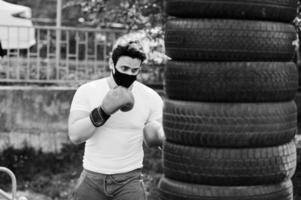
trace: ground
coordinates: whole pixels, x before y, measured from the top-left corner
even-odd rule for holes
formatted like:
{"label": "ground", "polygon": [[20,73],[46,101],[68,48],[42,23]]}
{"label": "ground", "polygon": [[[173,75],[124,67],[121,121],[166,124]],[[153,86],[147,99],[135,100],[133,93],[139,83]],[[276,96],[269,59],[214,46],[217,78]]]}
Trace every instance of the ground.
{"label": "ground", "polygon": [[[0,156],[0,165],[9,167],[11,169],[15,172],[18,179],[18,196],[26,196],[30,200],[69,200],[73,189],[76,183],[82,169],[81,162],[83,151],[83,146],[76,146],[69,144],[63,148],[63,152],[54,154],[56,153],[47,154],[40,152],[38,152],[30,148],[26,148],[21,150],[12,149],[12,148],[5,150]],[[148,196],[148,200],[159,200],[159,192],[157,186],[161,176],[162,176],[162,157],[161,150],[145,148],[144,171],[144,180]],[[293,178],[295,200],[301,200],[301,149],[298,150],[299,163],[294,177]],[[0,187],[6,190],[10,190],[10,182],[7,176],[2,174],[0,177]]]}
{"label": "ground", "polygon": [[[28,147],[19,150],[11,148],[4,150],[0,155],[0,166],[5,166],[12,170],[16,175],[18,183],[18,196],[24,196],[28,198],[28,200],[67,200],[71,199],[71,195],[82,169],[82,165],[83,145],[77,146],[70,144],[66,144],[60,153],[44,153]],[[162,174],[161,157],[161,151],[157,149],[149,149],[145,147],[145,152],[144,167],[143,171],[146,190],[150,200],[158,199],[157,184]],[[10,178],[5,174],[0,174],[0,188],[10,191]]]}

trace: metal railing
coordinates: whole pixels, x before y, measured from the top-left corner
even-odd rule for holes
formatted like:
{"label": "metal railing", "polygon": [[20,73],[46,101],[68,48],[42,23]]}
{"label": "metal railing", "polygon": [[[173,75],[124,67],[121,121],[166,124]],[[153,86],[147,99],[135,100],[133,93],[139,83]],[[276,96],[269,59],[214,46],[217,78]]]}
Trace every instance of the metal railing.
{"label": "metal railing", "polygon": [[[36,26],[32,27],[8,26],[0,26],[0,33],[7,32],[4,37],[0,38],[2,40],[3,48],[7,51],[7,55],[0,60],[0,82],[26,83],[73,84],[79,84],[85,81],[98,78],[105,76],[109,73],[108,62],[108,57],[113,45],[117,38],[124,34],[124,30],[99,29],[85,28],[78,28],[64,27],[59,29],[52,26]],[[27,42],[32,41],[30,31],[34,31],[34,36],[35,44],[25,49],[15,48],[11,48],[9,43],[13,42],[18,44],[22,40],[23,44],[25,39],[22,34],[27,36]]]}
{"label": "metal railing", "polygon": [[2,172],[6,173],[10,176],[12,183],[12,194],[10,195],[2,190],[1,188],[0,191],[0,195],[10,200],[11,199],[15,200],[16,199],[16,195],[17,185],[16,178],[13,172],[7,168],[5,167],[0,167],[0,172]]}
{"label": "metal railing", "polygon": [[7,200],[27,200],[27,198],[22,196],[21,197],[17,197],[17,181],[15,176],[13,172],[9,169],[5,167],[1,167],[0,165],[0,172],[2,172],[8,174],[10,176],[12,185],[12,190],[11,194],[10,194],[6,192],[1,189],[0,190],[0,197],[2,197],[6,199]]}

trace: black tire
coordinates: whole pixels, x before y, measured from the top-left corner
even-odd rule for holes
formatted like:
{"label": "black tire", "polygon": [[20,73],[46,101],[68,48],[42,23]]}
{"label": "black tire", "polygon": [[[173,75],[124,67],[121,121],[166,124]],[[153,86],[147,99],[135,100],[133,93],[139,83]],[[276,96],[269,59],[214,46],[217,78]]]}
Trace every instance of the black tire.
{"label": "black tire", "polygon": [[225,187],[217,186],[199,185],[180,182],[167,178],[163,176],[160,180],[159,185],[160,196],[160,200],[293,200],[293,186],[290,180],[272,185],[260,185],[244,187],[241,186],[237,187]]}
{"label": "black tire", "polygon": [[216,1],[208,0],[166,0],[166,14],[178,17],[199,18],[206,18],[237,19],[245,19],[260,20],[275,21],[290,22],[296,17],[297,13],[297,0],[234,0],[214,0]]}
{"label": "black tire", "polygon": [[298,72],[296,66],[293,62],[286,63],[276,62],[183,62],[169,61],[165,68],[165,87],[166,95],[172,99],[195,101],[226,102],[266,102],[289,101],[294,99],[298,86]]}
{"label": "black tire", "polygon": [[267,184],[274,184],[289,179],[294,175],[296,167],[296,147],[294,142],[279,146],[259,148],[211,148],[187,146],[175,144],[169,142],[165,142],[163,148],[163,169],[165,176],[177,180],[190,183],[225,186],[243,186]]}
{"label": "black tire", "polygon": [[294,101],[287,102],[267,103],[212,103],[198,102],[178,101],[165,99],[165,104],[163,112],[163,123],[166,139],[174,143],[196,146],[219,147],[228,147],[232,148],[239,147],[261,147],[281,145],[289,142],[295,137],[297,126],[297,109]]}
{"label": "black tire", "polygon": [[294,26],[289,24],[271,22],[259,21],[235,20],[207,19],[172,19],[167,22],[166,26],[165,39],[166,51],[168,56],[175,60],[204,61],[289,61],[293,60],[294,48],[291,42],[296,39],[296,34]]}

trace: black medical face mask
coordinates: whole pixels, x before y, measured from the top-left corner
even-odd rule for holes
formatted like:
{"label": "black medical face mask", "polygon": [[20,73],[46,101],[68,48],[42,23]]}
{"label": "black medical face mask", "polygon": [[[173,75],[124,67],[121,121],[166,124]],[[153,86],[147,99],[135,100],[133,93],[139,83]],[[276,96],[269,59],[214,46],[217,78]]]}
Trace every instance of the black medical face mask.
{"label": "black medical face mask", "polygon": [[119,72],[116,68],[117,67],[113,67],[115,68],[115,73],[112,72],[113,76],[113,77],[115,81],[118,86],[122,86],[128,88],[131,86],[136,79],[137,76],[135,75],[130,75],[123,73]]}

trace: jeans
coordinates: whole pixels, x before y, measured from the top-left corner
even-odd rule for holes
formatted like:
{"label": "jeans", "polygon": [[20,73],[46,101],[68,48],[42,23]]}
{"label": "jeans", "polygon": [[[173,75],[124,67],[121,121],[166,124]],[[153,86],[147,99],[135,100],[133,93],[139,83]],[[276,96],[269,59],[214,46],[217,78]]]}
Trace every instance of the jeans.
{"label": "jeans", "polygon": [[84,169],[81,174],[76,187],[73,194],[73,199],[76,200],[146,200],[146,197],[142,177],[142,170],[138,169],[125,173],[116,174],[108,175],[89,171]]}

